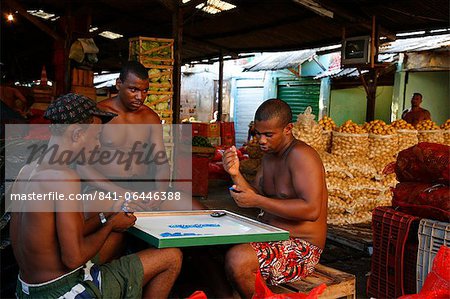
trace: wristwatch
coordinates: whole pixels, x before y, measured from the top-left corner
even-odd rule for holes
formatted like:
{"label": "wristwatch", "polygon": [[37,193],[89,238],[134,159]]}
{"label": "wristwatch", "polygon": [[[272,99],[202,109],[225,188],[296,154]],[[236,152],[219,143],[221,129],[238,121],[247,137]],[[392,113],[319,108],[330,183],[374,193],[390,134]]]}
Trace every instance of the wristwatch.
{"label": "wristwatch", "polygon": [[107,222],[107,218],[105,217],[104,213],[100,212],[99,215],[100,220],[101,224],[105,224]]}

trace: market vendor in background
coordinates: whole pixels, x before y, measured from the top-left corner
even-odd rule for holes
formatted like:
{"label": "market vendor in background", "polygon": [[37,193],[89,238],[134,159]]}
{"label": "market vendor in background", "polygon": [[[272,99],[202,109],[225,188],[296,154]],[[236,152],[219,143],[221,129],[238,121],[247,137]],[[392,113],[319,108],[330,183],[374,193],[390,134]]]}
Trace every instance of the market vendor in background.
{"label": "market vendor in background", "polygon": [[227,274],[234,286],[243,298],[250,298],[254,292],[256,272],[260,270],[263,277],[269,284],[279,284],[298,280],[312,273],[325,245],[327,229],[327,192],[324,168],[318,153],[304,142],[296,140],[292,134],[292,113],[288,104],[278,99],[271,99],[264,102],[256,111],[254,127],[260,148],[265,154],[262,160],[262,165],[252,185],[246,181],[239,170],[239,161],[234,147],[225,151],[223,160],[225,170],[230,174],[236,191],[229,192],[239,207],[255,207],[261,209],[260,220],[264,222],[289,231],[290,239],[285,241],[242,244],[232,247],[227,253],[225,263]]}
{"label": "market vendor in background", "polygon": [[420,121],[427,120],[431,120],[431,116],[429,111],[420,107],[420,106],[422,102],[422,94],[418,93],[414,93],[411,99],[411,108],[404,110],[402,114],[402,119],[411,124],[415,127]]}

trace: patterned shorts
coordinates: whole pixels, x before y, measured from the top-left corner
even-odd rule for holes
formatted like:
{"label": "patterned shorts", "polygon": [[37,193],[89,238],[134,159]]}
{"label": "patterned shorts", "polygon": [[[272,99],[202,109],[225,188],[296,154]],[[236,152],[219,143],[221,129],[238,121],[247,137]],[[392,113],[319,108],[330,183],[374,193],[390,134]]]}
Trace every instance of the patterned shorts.
{"label": "patterned shorts", "polygon": [[263,277],[269,284],[274,285],[295,281],[305,277],[313,272],[315,266],[319,261],[322,249],[308,242],[298,238],[290,238],[290,240],[270,242],[252,242],[250,244],[256,252],[260,266],[260,271]]}

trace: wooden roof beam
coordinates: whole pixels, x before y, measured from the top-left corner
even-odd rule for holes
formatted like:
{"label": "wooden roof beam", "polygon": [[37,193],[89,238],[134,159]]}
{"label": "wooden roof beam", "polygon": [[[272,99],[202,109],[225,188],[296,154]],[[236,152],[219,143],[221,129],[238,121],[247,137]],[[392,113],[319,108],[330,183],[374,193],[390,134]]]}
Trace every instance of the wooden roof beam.
{"label": "wooden roof beam", "polygon": [[159,2],[170,11],[173,12],[175,12],[180,4],[181,0],[158,0],[158,2]]}
{"label": "wooden roof beam", "polygon": [[208,41],[198,39],[185,34],[184,37],[184,41],[194,44],[198,47],[206,50],[210,50],[217,51],[218,55],[219,55],[221,51],[225,55],[230,55],[234,57],[238,57],[238,53],[235,52],[229,49],[216,44]]}
{"label": "wooden roof beam", "polygon": [[327,9],[322,6],[321,4],[314,0],[293,0],[294,2],[299,4],[305,7],[321,16],[332,18],[334,17],[334,15],[333,11]]}
{"label": "wooden roof beam", "polygon": [[279,26],[297,23],[301,21],[301,20],[292,17],[288,17],[271,22],[263,24],[257,24],[253,26],[247,26],[246,28],[229,31],[221,33],[205,35],[202,36],[203,39],[211,39],[231,37],[238,35],[243,35],[263,30],[269,29],[274,27]]}
{"label": "wooden roof beam", "polygon": [[[339,17],[343,19],[352,23],[357,24],[367,29],[372,30],[372,20],[365,19],[358,15],[354,14],[354,13],[336,5],[335,1],[321,0],[317,0],[325,7],[333,11],[336,17]],[[390,40],[396,40],[396,34],[391,31],[379,25],[378,24],[379,31],[381,35],[386,36]]]}
{"label": "wooden roof beam", "polygon": [[192,0],[186,3],[182,3],[181,5],[181,8],[186,8],[195,7],[200,4],[206,3],[208,1],[206,0]]}

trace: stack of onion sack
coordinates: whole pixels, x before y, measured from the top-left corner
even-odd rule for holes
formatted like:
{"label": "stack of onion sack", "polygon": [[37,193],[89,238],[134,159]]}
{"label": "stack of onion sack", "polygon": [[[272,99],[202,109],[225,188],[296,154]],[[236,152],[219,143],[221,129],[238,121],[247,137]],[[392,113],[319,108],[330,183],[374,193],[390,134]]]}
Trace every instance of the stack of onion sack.
{"label": "stack of onion sack", "polygon": [[397,130],[398,136],[398,150],[399,152],[412,146],[416,145],[418,142],[418,133],[417,131],[412,124],[407,123],[405,120],[401,119],[395,121],[391,123],[391,126],[395,128]]}
{"label": "stack of onion sack", "polygon": [[368,149],[369,143],[367,131],[351,120],[347,120],[345,123],[340,126],[337,130],[333,131],[332,138],[332,144],[331,153],[338,156],[345,157],[363,156],[364,157],[368,156]]}
{"label": "stack of onion sack", "polygon": [[443,131],[444,144],[445,144],[450,146],[450,119],[448,119],[445,123],[441,125],[441,128]]}
{"label": "stack of onion sack", "polygon": [[398,152],[398,141],[397,132],[395,128],[387,124],[381,120],[375,120],[365,124],[363,127],[369,134],[369,152],[368,154],[369,158],[384,157],[391,157],[395,156]]}
{"label": "stack of onion sack", "polygon": [[418,141],[421,142],[439,143],[442,144],[444,143],[444,137],[443,132],[438,125],[434,122],[430,120],[421,120],[416,126],[417,131],[418,129]]}
{"label": "stack of onion sack", "polygon": [[392,205],[399,208],[407,213],[421,217],[431,219],[435,219],[441,221],[450,222],[450,166],[449,162],[450,150],[449,146],[438,144],[424,142],[400,152],[395,165],[395,172],[399,182],[393,191],[393,200]]}
{"label": "stack of onion sack", "polygon": [[322,146],[321,151],[331,152],[332,138],[332,131],[336,129],[336,125],[332,118],[328,116],[325,115],[319,122],[319,126],[323,129],[322,136]]}
{"label": "stack of onion sack", "polygon": [[245,146],[245,150],[248,155],[249,159],[244,160],[240,162],[240,170],[245,179],[249,181],[253,181],[259,169],[261,164],[261,160],[264,153],[261,150],[259,146],[258,139],[253,136],[249,143]]}
{"label": "stack of onion sack", "polygon": [[321,127],[315,120],[315,116],[312,112],[312,109],[309,105],[305,110],[303,114],[301,113],[298,115],[297,120],[293,125],[292,133],[295,138],[304,142],[312,147],[318,151],[324,149],[322,133],[323,131]]}
{"label": "stack of onion sack", "polygon": [[344,157],[324,152],[318,152],[321,158],[325,169],[328,192],[328,215],[327,224],[339,225],[359,223],[370,223],[373,209],[379,206],[390,206],[392,201],[391,189],[396,185],[395,174],[383,175],[379,175],[373,162],[366,157]]}

